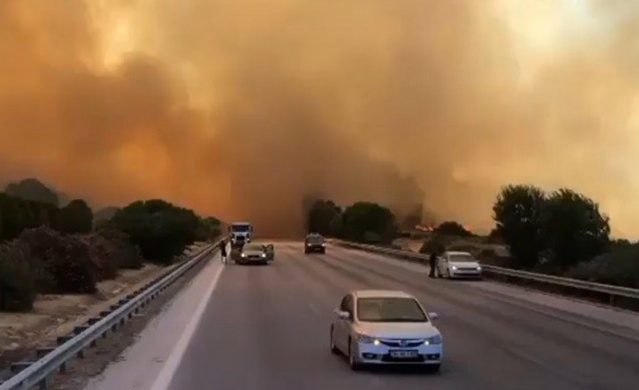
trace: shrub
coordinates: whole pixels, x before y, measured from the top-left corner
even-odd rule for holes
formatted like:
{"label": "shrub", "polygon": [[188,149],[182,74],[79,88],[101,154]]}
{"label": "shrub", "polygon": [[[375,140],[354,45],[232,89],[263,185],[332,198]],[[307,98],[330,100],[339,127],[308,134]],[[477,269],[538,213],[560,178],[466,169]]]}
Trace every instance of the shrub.
{"label": "shrub", "polygon": [[[97,268],[91,259],[88,246],[75,236],[63,236],[48,227],[41,227],[26,230],[20,235],[19,240],[29,246],[32,255],[43,263],[46,270],[53,277],[54,283],[52,291],[42,291],[44,292],[67,293],[92,293],[96,292]],[[40,291],[44,286],[38,286]]]}
{"label": "shrub", "polygon": [[162,200],[149,200],[135,202],[117,211],[111,220],[114,226],[128,234],[132,242],[138,246],[144,258],[164,265],[172,264],[176,256],[182,254],[188,245],[194,242],[198,226],[198,216],[191,210],[179,207]]}
{"label": "shrub", "polygon": [[82,241],[87,247],[91,261],[92,261],[96,268],[96,276],[98,281],[115,279],[118,275],[118,269],[119,267],[117,255],[113,249],[112,243],[102,236],[97,234],[90,234],[92,235],[76,236],[78,240]]}
{"label": "shrub", "polygon": [[368,231],[363,234],[362,238],[362,242],[366,244],[377,244],[381,242],[381,238],[379,234],[375,232],[372,232]]}
{"label": "shrub", "polygon": [[33,307],[37,292],[36,287],[36,275],[35,268],[36,264],[33,260],[27,246],[14,241],[0,246],[0,311],[23,312],[30,311]]}
{"label": "shrub", "polygon": [[569,270],[567,276],[588,281],[616,285],[633,288],[639,288],[639,246],[635,245],[624,248],[620,248],[610,253],[598,256],[587,262],[581,263]]}
{"label": "shrub", "polygon": [[109,245],[112,252],[113,260],[117,265],[118,268],[131,269],[141,269],[144,264],[143,257],[142,257],[138,248],[130,242],[129,236],[125,233],[113,227],[109,222],[101,226],[96,230],[96,234],[109,242]]}

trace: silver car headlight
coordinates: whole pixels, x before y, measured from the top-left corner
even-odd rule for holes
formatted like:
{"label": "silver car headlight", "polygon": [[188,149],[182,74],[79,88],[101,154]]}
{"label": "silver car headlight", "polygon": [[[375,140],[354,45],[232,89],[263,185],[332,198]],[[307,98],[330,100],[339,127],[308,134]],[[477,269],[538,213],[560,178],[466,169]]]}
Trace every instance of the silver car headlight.
{"label": "silver car headlight", "polygon": [[361,334],[357,335],[357,341],[364,344],[372,344],[379,345],[380,343],[380,341],[378,339],[367,335],[366,335]]}
{"label": "silver car headlight", "polygon": [[425,345],[438,345],[442,343],[442,339],[441,335],[436,335],[426,339],[424,342]]}
{"label": "silver car headlight", "polygon": [[242,252],[241,257],[246,257],[247,256],[244,252],[243,254]]}
{"label": "silver car headlight", "polygon": [[264,253],[262,253],[261,257],[265,258],[266,256],[266,254]]}
{"label": "silver car headlight", "polygon": [[455,267],[454,264],[451,268],[453,269],[451,270],[457,270],[458,269],[456,265]]}
{"label": "silver car headlight", "polygon": [[477,268],[478,271],[481,271],[482,269],[482,267],[478,265]]}

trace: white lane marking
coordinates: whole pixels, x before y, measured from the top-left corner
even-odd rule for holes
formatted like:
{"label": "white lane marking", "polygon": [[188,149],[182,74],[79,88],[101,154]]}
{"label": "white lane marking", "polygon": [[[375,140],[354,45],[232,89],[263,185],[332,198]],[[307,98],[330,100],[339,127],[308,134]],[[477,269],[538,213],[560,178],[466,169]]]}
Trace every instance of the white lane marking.
{"label": "white lane marking", "polygon": [[225,267],[220,265],[207,291],[203,296],[197,308],[186,327],[180,338],[171,352],[169,358],[163,367],[160,374],[153,384],[150,390],[167,390],[175,374],[180,363],[184,356],[208,304],[219,281],[221,275]]}

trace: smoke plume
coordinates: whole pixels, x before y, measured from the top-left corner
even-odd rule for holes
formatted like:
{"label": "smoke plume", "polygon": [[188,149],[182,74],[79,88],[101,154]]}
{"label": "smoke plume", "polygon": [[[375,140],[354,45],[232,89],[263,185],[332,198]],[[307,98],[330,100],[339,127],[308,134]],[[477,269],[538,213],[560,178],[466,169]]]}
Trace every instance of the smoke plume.
{"label": "smoke plume", "polygon": [[162,197],[229,220],[252,220],[264,235],[294,234],[302,227],[301,202],[310,194],[321,193],[341,203],[361,199],[383,202],[407,213],[421,204],[437,218],[457,219],[474,228],[490,229],[490,208],[500,185],[529,181],[549,189],[568,185],[601,202],[618,232],[635,235],[639,230],[639,185],[631,166],[639,162],[635,98],[639,87],[639,7],[623,0],[592,0],[557,23],[567,38],[551,47],[535,45],[534,38],[549,33],[549,17],[565,9],[560,0],[519,0],[525,19],[504,0],[323,0],[160,0],[64,0],[64,5],[46,0],[2,0],[0,6],[0,175],[2,179],[36,176],[65,191],[80,194],[100,205],[120,204],[142,197]]}

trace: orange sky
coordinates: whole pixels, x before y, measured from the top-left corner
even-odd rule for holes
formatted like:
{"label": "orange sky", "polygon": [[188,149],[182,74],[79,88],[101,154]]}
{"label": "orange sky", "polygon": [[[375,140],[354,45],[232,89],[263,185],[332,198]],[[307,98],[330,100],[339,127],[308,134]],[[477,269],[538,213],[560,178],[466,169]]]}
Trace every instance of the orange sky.
{"label": "orange sky", "polygon": [[82,195],[99,205],[120,204],[141,197],[163,197],[224,218],[255,220],[264,231],[285,234],[300,226],[301,198],[316,192],[343,202],[366,198],[409,208],[420,201],[437,219],[453,218],[480,229],[491,228],[490,208],[500,185],[516,182],[536,183],[550,190],[565,185],[597,199],[611,218],[616,235],[639,235],[639,183],[632,168],[639,163],[636,98],[639,85],[639,7],[620,0],[573,1],[435,0],[318,1],[314,0],[108,0],[65,0],[65,5],[47,0],[3,0],[0,4],[0,172],[2,180],[36,176],[69,193]]}

